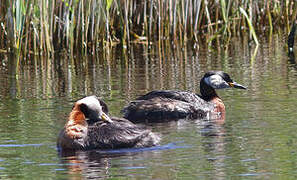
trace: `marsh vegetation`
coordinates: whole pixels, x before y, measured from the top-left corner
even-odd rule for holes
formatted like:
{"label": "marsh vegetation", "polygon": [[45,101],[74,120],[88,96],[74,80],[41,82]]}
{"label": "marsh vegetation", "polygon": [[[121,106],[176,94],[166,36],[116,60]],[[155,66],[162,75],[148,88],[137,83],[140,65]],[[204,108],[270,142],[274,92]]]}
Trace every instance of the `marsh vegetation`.
{"label": "marsh vegetation", "polygon": [[141,1],[137,0],[44,0],[39,1],[33,0],[23,1],[25,0],[0,0],[0,52],[13,52],[24,57],[34,54],[35,55],[39,54],[48,55],[58,51],[65,51],[70,54],[79,53],[86,54],[90,53],[94,54],[103,48],[116,44],[120,44],[126,48],[132,43],[161,44],[163,40],[167,40],[171,43],[177,43],[182,44],[190,40],[193,44],[206,43],[210,44],[215,39],[220,40],[220,44],[228,44],[230,37],[237,36],[247,36],[257,44],[258,43],[257,36],[264,34],[269,36],[280,29],[284,30],[288,33],[291,22],[295,19],[297,12],[297,3],[292,0],[278,1],[280,0],[264,1],[244,0],[240,1],[216,0],[145,0]]}

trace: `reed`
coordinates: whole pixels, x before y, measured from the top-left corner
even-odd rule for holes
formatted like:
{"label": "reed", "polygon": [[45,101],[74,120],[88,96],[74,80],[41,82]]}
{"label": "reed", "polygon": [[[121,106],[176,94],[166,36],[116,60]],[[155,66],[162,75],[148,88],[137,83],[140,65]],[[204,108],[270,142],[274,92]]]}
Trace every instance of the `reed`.
{"label": "reed", "polygon": [[297,2],[290,0],[283,1],[275,0],[267,1],[239,0],[230,1],[224,0],[217,1],[215,0],[145,0],[141,1],[137,0],[29,0],[0,0],[0,52],[13,52],[27,58],[31,54],[41,54],[50,55],[55,52],[65,50],[71,54],[80,53],[80,54],[95,53],[104,47],[119,43],[128,48],[131,42],[143,42],[150,43],[159,41],[159,47],[162,40],[168,40],[177,42],[181,45],[188,41],[202,42],[204,41],[210,43],[215,39],[219,38],[223,43],[227,43],[231,36],[245,36],[247,32],[251,32],[250,37],[258,44],[257,35],[269,33],[270,35],[280,29],[284,29],[289,33],[289,29],[297,14]]}

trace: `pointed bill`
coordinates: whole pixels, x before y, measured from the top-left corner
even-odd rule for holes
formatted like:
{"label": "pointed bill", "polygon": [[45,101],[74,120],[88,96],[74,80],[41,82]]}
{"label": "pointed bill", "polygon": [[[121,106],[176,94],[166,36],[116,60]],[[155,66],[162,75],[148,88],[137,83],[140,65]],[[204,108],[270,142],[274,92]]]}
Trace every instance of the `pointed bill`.
{"label": "pointed bill", "polygon": [[235,82],[231,82],[229,83],[230,87],[241,89],[248,89],[246,87],[238,83]]}
{"label": "pointed bill", "polygon": [[101,116],[99,118],[103,120],[104,121],[111,122],[109,123],[113,122],[110,117],[103,112],[102,112]]}

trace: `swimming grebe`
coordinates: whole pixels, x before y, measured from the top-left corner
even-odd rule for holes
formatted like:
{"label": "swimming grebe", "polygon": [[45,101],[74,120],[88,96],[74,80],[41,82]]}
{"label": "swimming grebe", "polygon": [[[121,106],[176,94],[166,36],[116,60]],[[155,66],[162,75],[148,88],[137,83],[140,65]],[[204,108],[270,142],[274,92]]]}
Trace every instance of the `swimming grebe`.
{"label": "swimming grebe", "polygon": [[160,141],[160,137],[150,131],[132,123],[126,119],[113,117],[111,119],[108,115],[108,109],[106,104],[95,96],[89,96],[79,100],[75,103],[65,126],[61,132],[58,138],[57,146],[59,150],[77,150],[100,149],[114,149],[118,148],[143,147],[148,147],[157,145]]}
{"label": "swimming grebe", "polygon": [[206,73],[200,82],[200,89],[201,95],[198,95],[192,92],[185,91],[171,90],[158,90],[152,91],[138,98],[134,101],[130,102],[122,111],[125,118],[135,123],[144,122],[161,122],[185,118],[190,118],[194,119],[201,118],[205,118],[209,112],[213,112],[219,114],[224,117],[225,113],[225,106],[222,101],[216,93],[215,89],[232,88],[246,89],[247,88],[233,81],[227,73],[220,71],[211,71]]}

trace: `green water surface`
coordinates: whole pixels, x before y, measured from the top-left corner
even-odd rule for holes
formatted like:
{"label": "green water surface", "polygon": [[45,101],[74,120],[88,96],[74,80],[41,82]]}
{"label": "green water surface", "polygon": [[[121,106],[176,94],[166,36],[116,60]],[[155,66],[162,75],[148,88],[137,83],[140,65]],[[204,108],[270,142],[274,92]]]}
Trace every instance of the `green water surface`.
{"label": "green water surface", "polygon": [[[103,179],[107,178],[118,179],[297,179],[297,92],[296,88],[297,68],[296,61],[288,57],[283,36],[275,35],[271,40],[262,40],[255,56],[253,57],[255,47],[234,38],[228,47],[216,47],[210,50],[202,46],[198,48],[164,48],[160,50],[157,46],[133,45],[129,51],[115,47],[110,52],[86,57],[70,57],[57,53],[54,58],[39,57],[22,60],[19,65],[10,55],[0,54],[0,179]],[[199,82],[204,73],[210,70],[222,70],[229,73],[235,81],[247,86],[248,90],[227,89],[218,91],[226,106],[226,118],[224,123],[197,120],[193,121],[185,120],[148,126],[162,135],[161,147],[143,150],[127,150],[120,152],[104,152],[98,151],[80,152],[73,156],[60,158],[55,147],[57,136],[65,122],[74,102],[83,96],[95,94],[100,97],[108,104],[112,115],[121,116],[120,110],[130,101],[151,90],[160,89],[172,89],[189,90],[199,93]]]}

